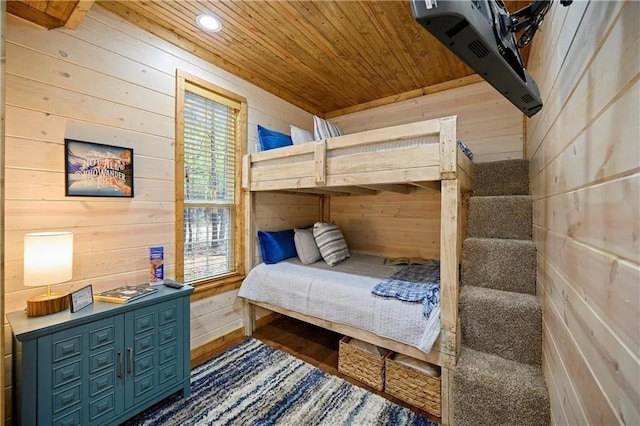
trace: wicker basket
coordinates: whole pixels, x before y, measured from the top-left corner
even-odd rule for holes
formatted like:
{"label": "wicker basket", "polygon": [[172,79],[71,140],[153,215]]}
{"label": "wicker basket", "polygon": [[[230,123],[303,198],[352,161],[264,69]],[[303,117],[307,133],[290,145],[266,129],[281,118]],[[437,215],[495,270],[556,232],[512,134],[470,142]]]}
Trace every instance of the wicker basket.
{"label": "wicker basket", "polygon": [[353,346],[349,344],[351,337],[345,336],[339,341],[338,367],[338,371],[355,379],[377,390],[381,391],[384,386],[384,378],[385,358],[391,353],[387,350],[384,355],[380,357]]}
{"label": "wicker basket", "polygon": [[392,359],[394,356],[388,356],[385,361],[385,392],[423,410],[440,417],[441,415],[441,381],[440,377],[432,377],[421,371],[403,364],[399,363]]}

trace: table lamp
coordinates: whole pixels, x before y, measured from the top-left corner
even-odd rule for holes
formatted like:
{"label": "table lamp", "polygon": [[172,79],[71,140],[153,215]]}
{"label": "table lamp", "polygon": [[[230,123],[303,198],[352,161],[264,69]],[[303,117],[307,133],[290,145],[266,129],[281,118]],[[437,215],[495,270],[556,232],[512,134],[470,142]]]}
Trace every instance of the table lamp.
{"label": "table lamp", "polygon": [[34,317],[46,315],[61,311],[69,307],[68,293],[51,293],[51,285],[68,281],[72,279],[73,267],[73,232],[40,232],[26,234],[24,238],[24,286],[47,286],[47,294],[31,297],[27,300],[27,316]]}

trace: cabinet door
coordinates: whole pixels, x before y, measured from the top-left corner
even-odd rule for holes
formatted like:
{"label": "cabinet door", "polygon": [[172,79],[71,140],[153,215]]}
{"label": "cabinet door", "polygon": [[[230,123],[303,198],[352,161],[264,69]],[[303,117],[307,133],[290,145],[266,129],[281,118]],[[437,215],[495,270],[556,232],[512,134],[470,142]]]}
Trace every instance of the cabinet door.
{"label": "cabinet door", "polygon": [[126,402],[126,408],[139,404],[161,392],[182,378],[182,369],[178,367],[182,364],[182,357],[178,345],[178,331],[179,306],[176,299],[139,309],[126,314],[126,355],[127,359]]}
{"label": "cabinet door", "polygon": [[118,377],[118,353],[124,345],[123,330],[124,317],[120,315],[58,332],[39,339],[38,370],[39,381],[38,386],[38,415],[39,423],[52,421],[53,425],[80,424],[87,425],[102,424],[121,412],[124,408],[123,390],[125,385]]}

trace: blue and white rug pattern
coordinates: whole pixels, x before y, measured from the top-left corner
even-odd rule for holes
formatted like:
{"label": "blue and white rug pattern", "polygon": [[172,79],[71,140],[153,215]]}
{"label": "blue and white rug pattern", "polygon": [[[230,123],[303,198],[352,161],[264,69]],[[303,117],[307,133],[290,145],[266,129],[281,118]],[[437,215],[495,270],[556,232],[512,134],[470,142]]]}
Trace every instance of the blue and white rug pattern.
{"label": "blue and white rug pattern", "polygon": [[192,393],[188,398],[172,397],[132,419],[126,425],[293,425],[399,425],[437,426],[435,424],[407,409],[325,372],[292,356],[264,344],[254,339],[248,339],[193,370],[191,379]]}

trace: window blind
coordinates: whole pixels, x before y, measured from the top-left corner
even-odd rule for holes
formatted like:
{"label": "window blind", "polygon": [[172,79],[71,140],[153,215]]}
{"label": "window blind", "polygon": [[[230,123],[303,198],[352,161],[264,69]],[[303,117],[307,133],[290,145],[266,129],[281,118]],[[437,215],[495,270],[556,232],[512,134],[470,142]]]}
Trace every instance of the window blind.
{"label": "window blind", "polygon": [[184,244],[184,281],[190,283],[234,272],[236,268],[234,232],[234,222],[237,196],[236,191],[236,141],[238,105],[226,98],[221,102],[220,96],[206,91],[198,87],[187,84],[184,96],[184,190],[183,194]]}

